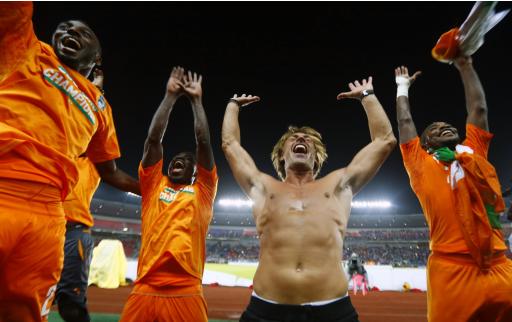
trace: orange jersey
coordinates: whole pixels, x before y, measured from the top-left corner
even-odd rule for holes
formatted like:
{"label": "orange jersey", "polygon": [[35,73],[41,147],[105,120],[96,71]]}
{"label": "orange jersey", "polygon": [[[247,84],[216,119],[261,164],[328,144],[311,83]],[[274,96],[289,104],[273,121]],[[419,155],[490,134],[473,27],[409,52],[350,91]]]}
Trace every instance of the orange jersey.
{"label": "orange jersey", "polygon": [[[455,198],[449,182],[450,166],[439,161],[422,149],[419,138],[417,137],[408,142],[400,145],[405,167],[410,178],[410,183],[412,188],[419,200],[430,229],[430,250],[448,253],[469,253],[457,216],[457,211]],[[466,139],[462,144],[473,149],[474,153],[487,159],[488,148],[493,135],[471,124],[466,125]],[[493,229],[493,240],[494,250],[507,250],[506,246],[499,230]]]}
{"label": "orange jersey", "polygon": [[205,258],[205,241],[208,229],[213,213],[213,204],[217,188],[218,179],[215,168],[209,171],[198,165],[195,183],[191,185],[185,185],[172,183],[167,176],[162,175],[163,159],[156,164],[147,168],[139,167],[139,176],[142,198],[142,229],[141,234],[142,242],[138,266],[138,277],[136,283],[143,283],[158,287],[173,286],[182,286],[200,283],[203,273]]}
{"label": "orange jersey", "polygon": [[60,62],[51,46],[38,40],[32,27],[32,3],[0,3],[0,177],[52,184],[62,190],[64,198],[78,180],[78,174],[75,164],[76,158],[85,153],[90,160],[95,163],[111,160],[119,157],[120,153],[110,106],[97,88],[81,74]]}
{"label": "orange jersey", "polygon": [[101,179],[93,163],[86,157],[82,157],[77,160],[76,164],[79,174],[79,178],[76,185],[63,203],[64,212],[66,216],[66,220],[81,223],[90,227],[93,227],[93,218],[90,212],[90,204],[93,196],[99,185]]}

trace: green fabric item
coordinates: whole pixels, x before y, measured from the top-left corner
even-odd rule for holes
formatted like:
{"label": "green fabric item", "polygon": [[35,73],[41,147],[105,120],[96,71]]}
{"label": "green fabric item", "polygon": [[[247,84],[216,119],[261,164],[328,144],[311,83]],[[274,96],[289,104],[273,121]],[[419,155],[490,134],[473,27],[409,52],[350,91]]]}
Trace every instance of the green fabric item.
{"label": "green fabric item", "polygon": [[446,147],[441,147],[443,148],[436,149],[434,153],[434,156],[439,160],[443,162],[447,162],[449,163],[455,160],[456,159],[455,155],[455,151],[452,150]]}
{"label": "green fabric item", "polygon": [[492,205],[486,204],[485,205],[486,211],[492,228],[497,229],[502,229],[502,226],[499,220],[499,216],[495,211],[494,207]]}

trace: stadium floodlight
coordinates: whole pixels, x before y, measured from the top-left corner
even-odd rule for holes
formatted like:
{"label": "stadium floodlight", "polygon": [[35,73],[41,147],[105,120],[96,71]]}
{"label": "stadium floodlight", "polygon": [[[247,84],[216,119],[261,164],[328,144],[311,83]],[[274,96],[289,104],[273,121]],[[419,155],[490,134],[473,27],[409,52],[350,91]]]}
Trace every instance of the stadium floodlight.
{"label": "stadium floodlight", "polygon": [[389,201],[384,200],[366,201],[362,200],[364,201],[352,201],[352,207],[355,208],[379,208],[383,209],[392,207],[392,203]]}
{"label": "stadium floodlight", "polygon": [[[254,205],[252,200],[244,199],[223,198],[218,200],[218,204],[223,207],[230,208],[250,208]],[[352,201],[352,208],[379,208],[384,209],[392,207],[392,203],[390,201],[384,200],[367,201],[361,200],[363,201]]]}
{"label": "stadium floodlight", "polygon": [[252,207],[253,203],[253,201],[252,200],[244,199],[237,199],[223,198],[218,201],[219,205],[227,208],[231,207],[232,208],[248,208]]}

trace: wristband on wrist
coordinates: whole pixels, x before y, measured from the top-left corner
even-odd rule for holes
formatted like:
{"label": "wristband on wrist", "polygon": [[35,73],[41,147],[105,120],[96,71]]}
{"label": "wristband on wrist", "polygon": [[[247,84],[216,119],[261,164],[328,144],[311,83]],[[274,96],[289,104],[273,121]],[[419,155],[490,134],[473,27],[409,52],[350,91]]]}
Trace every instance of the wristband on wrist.
{"label": "wristband on wrist", "polygon": [[231,98],[230,98],[228,102],[230,103],[234,103],[239,107],[241,107],[240,103],[235,99]]}
{"label": "wristband on wrist", "polygon": [[409,86],[405,84],[399,84],[397,88],[397,98],[401,96],[409,97],[408,96],[408,92]]}
{"label": "wristband on wrist", "polygon": [[372,95],[374,95],[374,91],[371,89],[367,89],[366,91],[366,89],[362,91],[360,98],[360,100],[362,100],[366,97]]}

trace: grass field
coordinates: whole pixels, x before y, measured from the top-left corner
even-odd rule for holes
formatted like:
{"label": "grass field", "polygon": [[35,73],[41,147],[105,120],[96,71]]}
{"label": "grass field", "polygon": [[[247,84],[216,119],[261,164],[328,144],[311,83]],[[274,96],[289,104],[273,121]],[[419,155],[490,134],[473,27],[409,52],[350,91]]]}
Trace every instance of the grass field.
{"label": "grass field", "polygon": [[[115,322],[119,321],[120,315],[116,314],[104,314],[94,313],[92,314],[91,315],[91,321],[94,322]],[[48,321],[51,322],[63,322],[63,321],[60,317],[57,312],[51,312]],[[233,321],[223,320],[209,320],[209,322],[231,322]]]}
{"label": "grass field", "polygon": [[219,264],[207,263],[205,266],[205,270],[207,270],[219,272],[236,275],[236,276],[244,278],[251,280],[253,279],[256,271],[257,266],[253,265],[243,265],[229,264],[231,265],[223,264]]}

